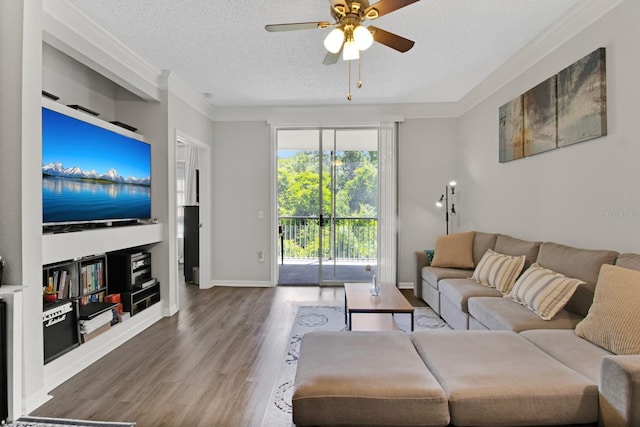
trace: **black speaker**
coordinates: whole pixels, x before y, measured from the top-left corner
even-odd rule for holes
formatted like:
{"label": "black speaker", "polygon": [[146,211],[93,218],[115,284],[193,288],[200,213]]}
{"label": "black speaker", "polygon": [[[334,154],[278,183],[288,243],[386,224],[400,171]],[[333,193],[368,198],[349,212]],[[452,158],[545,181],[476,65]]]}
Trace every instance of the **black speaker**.
{"label": "black speaker", "polygon": [[199,206],[184,206],[184,268],[185,280],[187,283],[199,281],[198,279],[194,281],[193,268],[195,267],[199,267],[199,233],[200,229],[199,224]]}
{"label": "black speaker", "polygon": [[199,184],[199,169],[196,169],[195,183],[196,187],[196,203],[199,203],[199,191],[200,193]]}

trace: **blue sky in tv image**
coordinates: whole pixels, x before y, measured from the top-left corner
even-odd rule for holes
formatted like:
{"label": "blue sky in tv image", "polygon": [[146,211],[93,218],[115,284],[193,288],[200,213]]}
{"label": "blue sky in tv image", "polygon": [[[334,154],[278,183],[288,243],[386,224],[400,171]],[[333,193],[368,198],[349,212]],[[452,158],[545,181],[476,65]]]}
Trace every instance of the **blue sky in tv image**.
{"label": "blue sky in tv image", "polygon": [[134,177],[139,179],[151,177],[150,145],[48,109],[43,107],[42,129],[42,158],[43,166],[60,163],[64,169],[76,168],[86,172],[95,172],[100,176],[105,175],[112,171],[116,171],[118,175],[126,179]]}

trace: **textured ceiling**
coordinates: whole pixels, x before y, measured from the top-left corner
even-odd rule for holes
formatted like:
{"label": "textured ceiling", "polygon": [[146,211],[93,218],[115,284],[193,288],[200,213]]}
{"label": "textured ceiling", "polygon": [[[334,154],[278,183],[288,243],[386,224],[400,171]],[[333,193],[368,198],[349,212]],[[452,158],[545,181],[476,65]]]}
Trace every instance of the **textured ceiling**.
{"label": "textured ceiling", "polygon": [[[170,70],[198,92],[211,94],[210,102],[217,106],[245,106],[347,104],[348,66],[344,60],[329,66],[321,64],[325,54],[323,39],[331,29],[269,33],[263,28],[267,24],[331,20],[328,0],[239,0],[231,1],[201,0],[69,0],[77,7],[157,67]],[[353,70],[353,104],[447,102],[458,101],[509,58],[542,33],[580,0],[422,0],[375,20],[365,22],[414,40],[416,45],[405,54],[376,43],[362,55],[362,89],[355,88],[357,65]]]}

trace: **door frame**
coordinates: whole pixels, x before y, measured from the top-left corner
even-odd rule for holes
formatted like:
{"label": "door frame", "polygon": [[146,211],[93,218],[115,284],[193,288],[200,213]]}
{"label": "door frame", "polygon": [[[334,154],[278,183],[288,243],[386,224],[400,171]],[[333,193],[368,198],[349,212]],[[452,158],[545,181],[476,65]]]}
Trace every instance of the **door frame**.
{"label": "door frame", "polygon": [[[199,189],[199,220],[200,224],[199,243],[199,289],[207,289],[213,287],[211,280],[211,205],[211,147],[207,144],[181,131],[176,130],[175,146],[177,147],[178,142],[190,145],[198,149]],[[178,258],[177,250],[175,251],[174,261],[176,265],[176,281],[179,273]],[[177,247],[177,233],[174,233],[173,238]],[[177,209],[177,203],[174,203],[174,209]],[[174,172],[174,181],[177,175]]]}

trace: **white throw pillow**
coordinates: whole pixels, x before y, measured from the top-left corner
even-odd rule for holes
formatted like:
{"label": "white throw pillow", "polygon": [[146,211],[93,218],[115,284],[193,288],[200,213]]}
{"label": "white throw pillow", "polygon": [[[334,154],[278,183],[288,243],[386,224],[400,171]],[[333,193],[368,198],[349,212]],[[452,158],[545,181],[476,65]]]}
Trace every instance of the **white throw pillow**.
{"label": "white throw pillow", "polygon": [[530,268],[525,271],[515,283],[511,292],[508,297],[517,302],[524,305],[539,316],[542,320],[551,320],[566,304],[574,293],[578,286],[586,283],[581,280],[567,277],[561,274],[542,267],[537,263],[533,263]]}
{"label": "white throw pillow", "polygon": [[526,257],[524,255],[518,256],[511,256],[498,253],[489,248],[476,267],[473,274],[470,279],[478,283],[495,288],[503,294],[508,294],[511,290],[519,275],[523,269]]}

